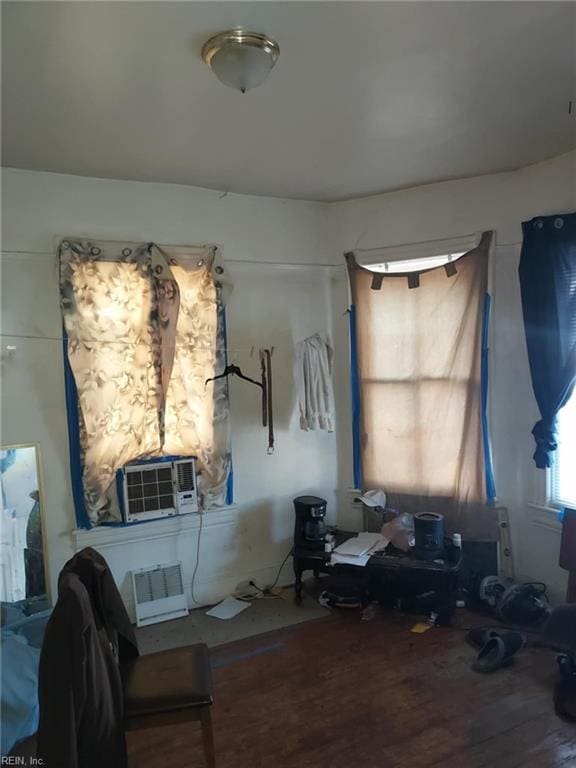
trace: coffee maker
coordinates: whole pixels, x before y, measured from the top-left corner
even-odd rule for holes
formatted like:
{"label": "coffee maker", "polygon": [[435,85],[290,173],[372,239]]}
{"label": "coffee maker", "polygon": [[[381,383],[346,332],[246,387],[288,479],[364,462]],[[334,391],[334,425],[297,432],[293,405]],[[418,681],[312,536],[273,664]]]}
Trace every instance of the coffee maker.
{"label": "coffee maker", "polygon": [[294,549],[307,549],[317,551],[324,551],[327,529],[324,521],[327,503],[324,499],[313,496],[302,496],[294,499],[295,514]]}

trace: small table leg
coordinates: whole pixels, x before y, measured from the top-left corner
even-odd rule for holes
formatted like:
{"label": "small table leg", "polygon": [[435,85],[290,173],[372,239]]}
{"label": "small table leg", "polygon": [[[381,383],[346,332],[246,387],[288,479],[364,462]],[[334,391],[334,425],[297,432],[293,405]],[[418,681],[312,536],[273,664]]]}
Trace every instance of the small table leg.
{"label": "small table leg", "polygon": [[576,572],[570,570],[569,574],[567,591],[566,600],[567,603],[576,603]]}
{"label": "small table leg", "polygon": [[444,580],[444,586],[443,590],[445,595],[446,602],[445,609],[439,619],[440,626],[453,626],[457,600],[458,584],[458,579],[457,575],[451,574],[447,574]]}
{"label": "small table leg", "polygon": [[302,601],[302,569],[300,568],[295,559],[294,564],[294,568],[295,580],[294,584],[295,596],[295,604],[300,605]]}
{"label": "small table leg", "polygon": [[201,708],[200,716],[201,722],[203,743],[204,747],[205,759],[207,768],[215,768],[215,753],[211,715],[209,705]]}

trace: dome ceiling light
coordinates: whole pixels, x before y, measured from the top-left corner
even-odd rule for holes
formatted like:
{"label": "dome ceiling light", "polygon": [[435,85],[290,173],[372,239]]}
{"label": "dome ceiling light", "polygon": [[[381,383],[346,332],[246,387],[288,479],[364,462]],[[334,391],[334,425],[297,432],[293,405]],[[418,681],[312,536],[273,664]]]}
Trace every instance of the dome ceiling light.
{"label": "dome ceiling light", "polygon": [[202,58],[222,83],[243,93],[261,84],[266,78],[278,60],[280,50],[277,42],[268,36],[263,34],[236,29],[219,33],[207,41],[202,48]]}

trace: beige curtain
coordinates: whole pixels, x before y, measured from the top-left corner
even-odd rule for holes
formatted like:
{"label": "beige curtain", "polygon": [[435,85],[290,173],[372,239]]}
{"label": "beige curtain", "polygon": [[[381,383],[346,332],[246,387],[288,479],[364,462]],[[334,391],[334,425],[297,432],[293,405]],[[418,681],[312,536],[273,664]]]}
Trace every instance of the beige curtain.
{"label": "beige curtain", "polygon": [[351,254],[347,258],[356,315],[358,361],[361,398],[361,453],[364,488],[382,488],[390,496],[391,504],[409,512],[432,510],[445,514],[448,529],[476,536],[491,537],[495,535],[495,514],[485,506],[485,479],[480,390],[482,321],[491,233],[484,233],[479,245],[451,264],[418,273],[387,275],[359,266]]}
{"label": "beige curtain", "polygon": [[133,459],[166,455],[194,455],[198,457],[199,483],[207,507],[225,504],[226,483],[230,466],[228,397],[226,382],[205,385],[205,381],[224,365],[225,354],[218,283],[214,275],[215,248],[210,247],[188,248],[161,248],[152,244],[106,242],[68,239],[59,248],[61,301],[68,342],[68,356],[78,395],[80,440],[85,508],[92,524],[120,518],[115,489],[115,472]]}

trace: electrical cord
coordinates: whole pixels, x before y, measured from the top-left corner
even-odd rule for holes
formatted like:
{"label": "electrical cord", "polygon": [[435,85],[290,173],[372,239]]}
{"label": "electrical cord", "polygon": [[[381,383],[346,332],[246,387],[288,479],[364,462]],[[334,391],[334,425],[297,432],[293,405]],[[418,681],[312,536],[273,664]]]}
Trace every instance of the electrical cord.
{"label": "electrical cord", "polygon": [[272,585],[263,589],[260,587],[252,580],[249,581],[249,584],[259,591],[258,598],[263,597],[275,597],[271,593],[276,586],[278,582],[283,568],[289,558],[293,553],[293,546],[290,550],[284,559],[278,570],[276,577]]}
{"label": "electrical cord", "polygon": [[281,565],[279,569],[274,582],[268,589],[268,591],[272,590],[277,584],[279,580],[281,572],[284,566],[289,558],[293,553],[293,547],[292,547],[286,556]]}
{"label": "electrical cord", "polygon": [[195,605],[199,605],[199,604],[195,597],[194,590],[195,581],[199,565],[200,555],[200,546],[201,536],[203,524],[203,511],[199,509],[200,519],[198,533],[197,544],[196,557],[196,561],[192,577],[191,586],[191,592],[192,600]]}

